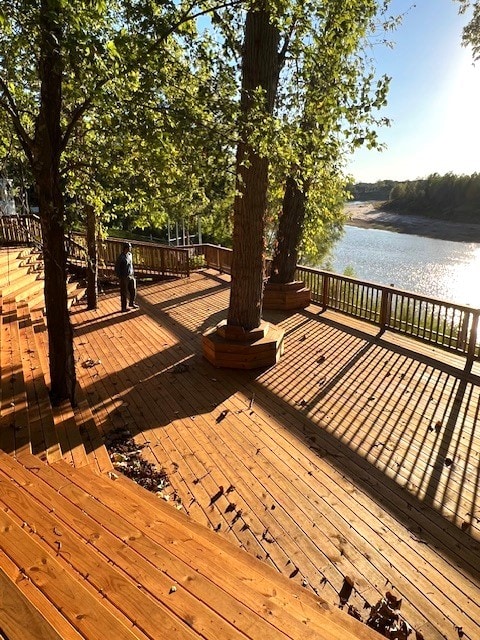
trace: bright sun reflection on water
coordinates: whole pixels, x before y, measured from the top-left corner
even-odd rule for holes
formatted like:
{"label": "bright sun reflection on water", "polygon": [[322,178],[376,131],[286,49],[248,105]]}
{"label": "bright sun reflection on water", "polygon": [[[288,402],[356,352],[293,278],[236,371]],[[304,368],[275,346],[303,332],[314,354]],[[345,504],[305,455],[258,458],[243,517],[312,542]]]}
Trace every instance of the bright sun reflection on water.
{"label": "bright sun reflection on water", "polygon": [[387,285],[441,299],[480,308],[480,244],[453,242],[374,229],[364,229],[347,225],[345,235],[335,248],[332,262],[334,272],[343,273],[346,268],[352,267],[357,278]]}

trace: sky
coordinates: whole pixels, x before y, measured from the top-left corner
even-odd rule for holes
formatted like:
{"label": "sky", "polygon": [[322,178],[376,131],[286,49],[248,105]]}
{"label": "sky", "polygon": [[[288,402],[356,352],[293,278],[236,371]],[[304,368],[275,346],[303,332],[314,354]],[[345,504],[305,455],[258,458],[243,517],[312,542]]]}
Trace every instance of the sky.
{"label": "sky", "polygon": [[376,46],[372,53],[377,74],[391,76],[388,104],[380,113],[392,121],[391,126],[379,129],[379,139],[388,147],[382,152],[364,149],[357,151],[346,168],[357,182],[374,182],[385,179],[408,180],[425,177],[432,173],[472,174],[480,171],[480,61],[474,66],[471,50],[461,45],[462,30],[468,21],[468,15],[458,15],[458,3],[449,0],[392,0],[389,15],[404,14],[402,24],[388,36],[394,47]]}

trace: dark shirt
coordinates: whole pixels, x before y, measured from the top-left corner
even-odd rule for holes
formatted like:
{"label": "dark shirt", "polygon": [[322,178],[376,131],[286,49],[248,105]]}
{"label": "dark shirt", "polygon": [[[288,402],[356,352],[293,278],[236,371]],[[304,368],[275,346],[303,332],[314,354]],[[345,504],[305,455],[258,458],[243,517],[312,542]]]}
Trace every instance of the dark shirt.
{"label": "dark shirt", "polygon": [[115,272],[118,277],[133,277],[134,275],[132,256],[131,252],[125,253],[123,252],[118,256],[115,267]]}

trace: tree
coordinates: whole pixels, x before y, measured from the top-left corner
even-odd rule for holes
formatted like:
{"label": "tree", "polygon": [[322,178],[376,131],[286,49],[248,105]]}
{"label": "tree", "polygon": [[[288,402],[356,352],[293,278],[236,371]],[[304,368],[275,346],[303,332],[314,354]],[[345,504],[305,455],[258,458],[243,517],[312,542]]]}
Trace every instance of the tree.
{"label": "tree", "polygon": [[[161,48],[174,32],[192,20],[198,5],[187,6],[138,0],[110,2],[84,0],[72,4],[61,0],[38,0],[27,3],[20,0],[5,0],[0,11],[0,108],[6,114],[31,170],[38,199],[44,240],[45,298],[50,357],[51,399],[55,403],[68,398],[74,404],[76,380],[73,352],[73,338],[67,305],[66,282],[66,260],[64,238],[66,226],[63,175],[65,155],[76,129],[94,107],[101,112],[103,103],[129,89],[137,82],[139,69],[161,59]],[[211,11],[213,6],[205,3],[197,10],[199,14]]]}
{"label": "tree", "polygon": [[[381,79],[372,97],[370,90],[374,76],[363,72],[358,46],[378,8],[377,2],[320,2],[313,5],[300,2],[282,3],[266,0],[251,4],[247,14],[242,63],[241,113],[237,151],[237,193],[234,205],[234,220],[232,282],[228,324],[241,326],[248,330],[259,325],[262,305],[264,233],[269,194],[271,206],[280,190],[279,182],[286,186],[283,198],[283,215],[276,269],[284,278],[291,274],[308,215],[312,234],[323,228],[338,234],[340,204],[345,193],[346,181],[340,171],[347,137],[354,146],[365,142],[375,147],[375,133],[367,128],[374,120],[370,110],[383,104],[387,82]],[[228,39],[234,34],[228,15],[226,19]],[[252,60],[256,60],[257,78],[251,74]],[[278,259],[287,256],[288,265],[279,265]],[[254,24],[258,30],[252,38]],[[293,215],[285,216],[287,210]]]}
{"label": "tree", "polygon": [[237,191],[234,204],[233,256],[231,290],[227,324],[250,331],[260,325],[264,266],[265,219],[267,206],[268,172],[268,157],[257,148],[252,141],[253,136],[273,112],[280,69],[280,61],[278,49],[280,38],[278,26],[274,22],[266,0],[259,0],[249,10],[246,17],[242,64],[242,79],[239,130],[236,164],[237,172]]}
{"label": "tree", "polygon": [[[289,47],[296,52],[295,63],[291,68],[283,98],[279,97],[278,111],[285,113],[283,127],[288,133],[289,146],[287,154],[284,148],[279,148],[277,176],[285,175],[285,188],[272,263],[270,282],[285,283],[293,280],[301,246],[313,253],[313,241],[321,231],[324,240],[337,237],[344,221],[343,206],[346,195],[347,179],[343,171],[344,157],[350,149],[366,144],[371,148],[379,146],[373,126],[387,122],[374,116],[374,111],[385,104],[388,80],[383,77],[375,83],[369,63],[363,51],[367,35],[374,31],[373,21],[381,11],[376,1],[333,2],[321,3],[306,17],[297,11],[295,20],[299,23]],[[276,138],[282,140],[285,133]]]}

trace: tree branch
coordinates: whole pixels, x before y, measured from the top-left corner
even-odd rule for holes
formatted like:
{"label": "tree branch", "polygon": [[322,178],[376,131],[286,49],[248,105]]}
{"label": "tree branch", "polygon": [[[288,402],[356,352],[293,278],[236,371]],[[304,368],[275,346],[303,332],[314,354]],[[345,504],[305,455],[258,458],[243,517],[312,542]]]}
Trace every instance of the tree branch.
{"label": "tree branch", "polygon": [[0,98],[0,106],[9,116],[11,120],[18,138],[27,157],[27,158],[31,165],[33,162],[32,146],[33,142],[21,122],[17,106],[13,97],[4,78],[0,75],[0,87],[5,98]]}
{"label": "tree branch", "polygon": [[[148,47],[147,51],[142,53],[142,59],[157,49],[171,35],[182,25],[190,21],[213,12],[219,9],[241,5],[244,0],[230,0],[214,7],[208,8],[190,16],[190,13],[193,9],[196,3],[192,3],[190,7],[180,16],[176,23],[169,28]],[[82,116],[93,104],[96,97],[104,86],[113,79],[113,76],[103,79],[96,85],[91,94],[84,102],[76,107],[66,128],[62,139],[61,152],[65,149],[76,125]],[[131,65],[127,66],[126,71],[138,68],[140,62],[136,59]]]}
{"label": "tree branch", "polygon": [[82,103],[76,106],[74,110],[70,120],[66,128],[62,138],[61,145],[61,151],[62,153],[65,149],[76,125],[82,116],[90,107],[93,103],[95,96],[102,87],[107,83],[109,79],[106,79],[96,87],[93,94]]}

